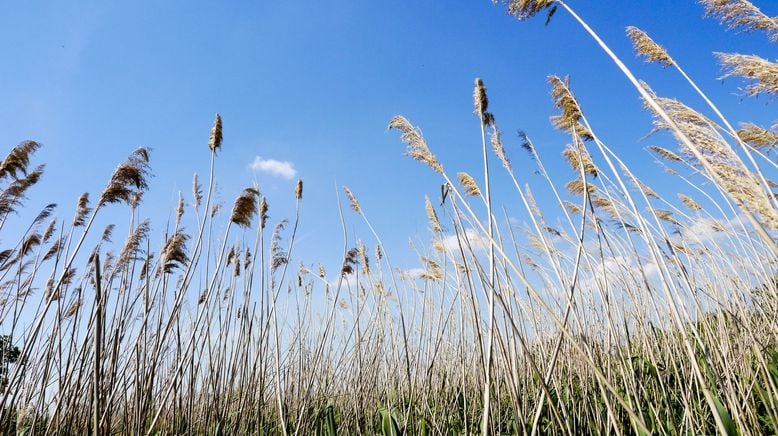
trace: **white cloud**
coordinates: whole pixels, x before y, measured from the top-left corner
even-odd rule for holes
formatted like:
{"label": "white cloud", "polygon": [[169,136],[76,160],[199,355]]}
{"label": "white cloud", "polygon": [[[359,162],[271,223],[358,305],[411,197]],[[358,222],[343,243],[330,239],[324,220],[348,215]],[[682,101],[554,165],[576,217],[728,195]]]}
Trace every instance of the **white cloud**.
{"label": "white cloud", "polygon": [[423,268],[412,268],[404,271],[403,272],[406,278],[415,279],[422,277],[422,275],[426,273],[426,270]]}
{"label": "white cloud", "polygon": [[280,161],[273,159],[264,159],[260,156],[256,156],[253,162],[249,166],[252,170],[265,172],[287,179],[292,179],[296,176],[297,172],[292,163],[287,161]]}
{"label": "white cloud", "polygon": [[[485,251],[489,246],[489,238],[483,235],[477,230],[473,228],[467,228],[465,231],[463,236],[469,241],[470,248],[474,251]],[[443,245],[447,251],[455,252],[459,252],[459,242],[455,233],[446,237],[442,241]],[[462,243],[463,248],[467,251],[468,250],[466,241],[463,238]]]}
{"label": "white cloud", "polygon": [[682,237],[683,239],[693,243],[703,243],[715,239],[722,234],[717,230],[716,221],[709,218],[700,217],[698,218],[694,218],[686,227],[682,229]]}

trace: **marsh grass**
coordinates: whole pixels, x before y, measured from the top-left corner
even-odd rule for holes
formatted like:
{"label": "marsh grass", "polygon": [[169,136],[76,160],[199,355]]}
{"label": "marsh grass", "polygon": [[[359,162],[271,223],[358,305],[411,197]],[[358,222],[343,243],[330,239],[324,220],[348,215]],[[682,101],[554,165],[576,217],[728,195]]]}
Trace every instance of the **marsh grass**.
{"label": "marsh grass", "polygon": [[[655,121],[655,130],[669,131],[678,142],[677,150],[652,145],[659,168],[678,180],[672,193],[659,190],[640,180],[586,112],[569,78],[549,76],[550,94],[557,110],[550,123],[570,138],[553,156],[541,155],[525,132],[517,140],[521,155],[511,156],[513,138],[504,138],[491,111],[484,81],[476,79],[473,95],[480,133],[483,176],[447,172],[417,127],[400,114],[388,123],[407,147],[406,154],[440,177],[440,197],[406,200],[429,220],[429,244],[414,244],[420,268],[398,271],[355,192],[343,186],[346,204],[338,202],[343,238],[339,267],[331,271],[296,257],[295,245],[305,212],[302,180],[289,193],[297,205],[293,218],[271,220],[270,200],[256,185],[238,192],[228,215],[216,200],[214,162],[222,151],[223,122],[216,114],[206,152],[211,164],[206,189],[195,174],[190,200],[179,195],[171,223],[156,229],[138,213],[151,169],[150,150],[138,149],[119,165],[93,205],[86,192],[59,218],[56,204],[45,205],[17,235],[4,234],[0,256],[0,385],[3,389],[0,425],[4,434],[573,434],[769,434],[778,432],[778,268],[776,245],[775,151],[777,132],[747,122],[737,131],[681,68],[681,62],[637,27],[626,30],[640,56],[680,73],[706,102],[718,121],[676,100],[657,96],[564,1],[507,1],[508,12],[523,20],[564,10],[582,26],[635,87]],[[0,164],[0,230],[22,210],[45,171],[34,163],[39,143],[26,141],[11,149]],[[708,13],[732,26],[774,35],[774,22],[746,1],[702,1]],[[775,87],[761,60],[721,55],[726,74],[749,77],[747,94],[776,93]],[[493,179],[508,179],[525,224],[515,224],[505,206],[492,197]],[[129,224],[94,228],[106,207],[125,208]],[[553,180],[543,162],[562,158],[570,165],[570,179]],[[365,240],[350,241],[351,227],[368,228]],[[527,174],[538,174],[541,183],[527,184]],[[540,205],[534,197],[541,192],[548,196]]]}

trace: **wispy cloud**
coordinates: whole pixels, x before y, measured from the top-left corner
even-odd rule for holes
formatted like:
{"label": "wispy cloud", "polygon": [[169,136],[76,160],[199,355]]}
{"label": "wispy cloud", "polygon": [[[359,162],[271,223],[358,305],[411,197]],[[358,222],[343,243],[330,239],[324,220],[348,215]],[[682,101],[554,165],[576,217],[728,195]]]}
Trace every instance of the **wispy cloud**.
{"label": "wispy cloud", "polygon": [[292,163],[287,161],[281,161],[273,159],[265,159],[260,156],[256,156],[253,161],[249,166],[251,170],[265,172],[275,176],[281,177],[287,179],[292,179],[296,176],[297,172]]}
{"label": "wispy cloud", "polygon": [[[474,252],[475,251],[482,251],[489,247],[489,239],[474,228],[467,228],[464,233],[459,236],[464,238],[461,242],[464,248],[467,250],[467,241]],[[460,242],[456,235],[449,235],[442,240],[443,245],[447,251],[451,251],[458,252]]]}

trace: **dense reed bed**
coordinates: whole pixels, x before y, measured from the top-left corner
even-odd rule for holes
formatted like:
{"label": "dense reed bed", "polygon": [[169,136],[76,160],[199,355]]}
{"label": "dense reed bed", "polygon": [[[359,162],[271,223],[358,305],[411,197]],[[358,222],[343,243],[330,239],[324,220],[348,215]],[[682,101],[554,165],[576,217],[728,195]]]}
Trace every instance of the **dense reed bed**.
{"label": "dense reed bed", "polygon": [[[441,190],[424,201],[407,200],[429,219],[429,245],[416,248],[421,267],[410,271],[397,269],[354,192],[345,187],[341,210],[344,247],[331,249],[343,262],[336,272],[295,258],[295,242],[304,204],[303,182],[295,184],[296,214],[288,219],[270,220],[271,200],[255,185],[240,192],[232,205],[222,206],[214,200],[215,164],[222,147],[222,119],[217,115],[201,159],[211,158],[211,170],[175,206],[174,221],[162,227],[163,244],[137,209],[147,188],[152,159],[147,149],[138,149],[119,165],[102,190],[80,196],[72,212],[65,204],[47,206],[16,235],[3,229],[24,210],[27,196],[46,196],[34,189],[45,169],[35,161],[39,143],[26,140],[10,150],[0,165],[0,301],[2,402],[0,426],[6,434],[654,434],[772,434],[778,432],[778,201],[775,195],[777,128],[745,123],[737,130],[664,47],[638,28],[626,29],[638,55],[682,76],[708,105],[697,109],[658,94],[632,72],[564,0],[512,0],[506,9],[521,20],[566,13],[578,21],[632,84],[655,120],[654,129],[671,133],[678,148],[651,147],[657,158],[657,173],[676,180],[674,192],[657,190],[638,178],[622,159],[626,152],[606,143],[595,120],[589,120],[569,78],[550,76],[548,82],[557,111],[550,121],[569,136],[569,145],[559,151],[571,169],[568,180],[552,180],[543,163],[560,155],[541,156],[528,133],[519,136],[520,155],[508,156],[517,140],[503,138],[483,80],[475,80],[473,129],[480,129],[483,173],[471,174],[448,169],[412,122],[400,115],[388,123],[407,147],[406,154],[440,176]],[[746,78],[745,94],[776,96],[777,64],[753,55],[721,54],[723,75]],[[707,13],[733,28],[762,32],[775,41],[778,23],[745,0],[704,0]],[[497,176],[510,181],[525,224],[513,222],[491,193]],[[126,209],[126,222],[96,229],[96,219],[108,207]],[[364,243],[348,241],[346,213],[365,223]],[[530,186],[524,174],[539,173],[542,186]],[[533,192],[548,192],[552,202],[539,205]]]}

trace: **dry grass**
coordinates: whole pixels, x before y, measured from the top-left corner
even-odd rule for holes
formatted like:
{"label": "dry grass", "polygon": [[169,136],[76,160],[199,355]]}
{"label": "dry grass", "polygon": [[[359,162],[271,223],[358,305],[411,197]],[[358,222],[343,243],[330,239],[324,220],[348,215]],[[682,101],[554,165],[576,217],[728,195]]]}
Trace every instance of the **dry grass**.
{"label": "dry grass", "polygon": [[[650,146],[663,170],[676,182],[664,190],[638,179],[618,151],[606,144],[586,115],[567,78],[548,78],[556,110],[550,124],[568,135],[570,145],[543,157],[524,133],[517,144],[530,155],[510,159],[511,141],[500,134],[482,80],[474,81],[474,108],[482,138],[483,178],[459,171],[452,180],[417,127],[401,115],[390,120],[389,129],[398,131],[410,157],[432,169],[442,183],[440,198],[400,204],[428,218],[430,244],[413,244],[420,264],[412,270],[397,270],[354,191],[342,188],[353,216],[340,208],[344,246],[329,274],[321,262],[299,258],[296,247],[303,202],[302,180],[289,193],[297,207],[293,218],[271,221],[269,200],[256,186],[239,191],[228,216],[216,200],[214,163],[222,143],[222,119],[217,114],[203,159],[212,159],[206,187],[195,174],[190,201],[180,196],[173,208],[175,221],[159,226],[141,216],[138,206],[149,187],[150,152],[140,148],[119,165],[93,206],[86,192],[60,218],[55,203],[26,214],[26,200],[43,176],[43,165],[33,166],[39,145],[28,140],[11,149],[0,165],[0,231],[11,218],[33,215],[16,236],[4,231],[0,257],[0,380],[3,388],[0,427],[5,434],[517,434],[768,434],[778,432],[778,260],[773,238],[778,218],[769,178],[776,133],[747,122],[736,133],[724,118],[719,123],[679,101],[656,95],[620,63],[655,118],[655,129],[668,130],[678,141],[678,149]],[[733,25],[769,31],[769,24],[740,2],[708,1],[708,12]],[[684,73],[666,50],[636,28],[627,30],[641,56]],[[588,27],[564,1],[509,1],[508,12],[522,19],[561,8]],[[516,192],[504,204],[492,204],[492,180],[498,176],[487,164],[497,158]],[[754,79],[755,93],[773,93],[770,74],[748,73],[743,59],[723,58],[731,73]],[[563,159],[571,166],[566,185],[548,175],[544,160]],[[107,206],[126,209],[127,223],[97,228]],[[365,241],[348,239],[363,226],[370,230]],[[609,56],[622,62],[588,29]],[[126,241],[113,242],[124,231]]]}

